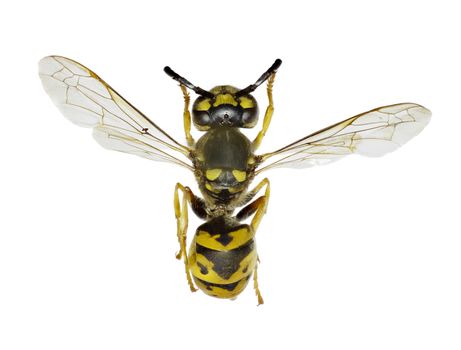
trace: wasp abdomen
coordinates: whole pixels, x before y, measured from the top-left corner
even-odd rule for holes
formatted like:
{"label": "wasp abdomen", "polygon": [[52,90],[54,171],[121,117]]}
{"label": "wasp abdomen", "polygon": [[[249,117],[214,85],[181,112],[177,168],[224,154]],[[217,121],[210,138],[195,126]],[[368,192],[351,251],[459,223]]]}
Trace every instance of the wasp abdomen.
{"label": "wasp abdomen", "polygon": [[198,287],[207,294],[213,296],[221,298],[234,298],[245,288],[253,272],[257,262],[257,257],[256,248],[254,240],[254,233],[250,226],[245,224],[240,224],[237,220],[221,217],[212,220],[202,225],[198,228],[190,249],[189,260],[191,271],[195,282]]}

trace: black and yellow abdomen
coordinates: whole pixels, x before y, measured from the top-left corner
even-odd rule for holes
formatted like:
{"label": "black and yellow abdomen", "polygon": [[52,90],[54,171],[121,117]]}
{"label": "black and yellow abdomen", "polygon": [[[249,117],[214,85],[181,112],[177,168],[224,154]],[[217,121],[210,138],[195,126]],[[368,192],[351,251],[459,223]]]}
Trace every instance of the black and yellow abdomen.
{"label": "black and yellow abdomen", "polygon": [[246,286],[254,270],[257,263],[257,257],[256,246],[254,240],[254,233],[249,225],[239,223],[235,218],[223,217],[217,217],[199,226],[190,248],[189,257],[190,268],[197,287],[207,294],[213,296],[220,298],[233,298],[240,294]]}

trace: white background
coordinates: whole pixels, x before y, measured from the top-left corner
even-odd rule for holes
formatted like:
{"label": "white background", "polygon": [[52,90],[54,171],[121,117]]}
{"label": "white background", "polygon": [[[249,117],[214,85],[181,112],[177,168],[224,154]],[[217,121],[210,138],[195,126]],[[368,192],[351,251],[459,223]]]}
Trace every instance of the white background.
{"label": "white background", "polygon": [[[143,3],[136,1],[12,1],[2,7],[1,32],[1,73],[0,272],[0,349],[15,349],[252,349],[280,348],[293,349],[461,349],[461,246],[459,218],[459,155],[461,56],[459,49],[460,21],[456,1],[325,1],[317,3],[281,1],[176,1]],[[258,308],[251,285],[236,301],[218,300],[188,290],[182,264],[173,258],[177,248],[172,202],[174,184],[179,181],[196,189],[192,175],[185,170],[102,149],[92,140],[90,131],[77,128],[62,117],[41,88],[37,73],[37,60],[49,54],[66,55],[90,67],[171,134],[182,139],[182,98],[178,86],[161,71],[167,64],[206,90],[219,83],[243,87],[255,80],[278,56],[284,60],[277,76],[274,92],[276,112],[261,151],[270,151],[318,129],[374,107],[401,102],[417,102],[433,110],[433,120],[421,134],[398,151],[378,160],[353,156],[328,166],[302,170],[276,170],[266,174],[271,179],[272,195],[268,212],[257,235],[260,258],[260,285],[266,304]],[[264,88],[255,92],[263,110],[266,103]],[[191,234],[199,221],[194,219],[191,224]]]}

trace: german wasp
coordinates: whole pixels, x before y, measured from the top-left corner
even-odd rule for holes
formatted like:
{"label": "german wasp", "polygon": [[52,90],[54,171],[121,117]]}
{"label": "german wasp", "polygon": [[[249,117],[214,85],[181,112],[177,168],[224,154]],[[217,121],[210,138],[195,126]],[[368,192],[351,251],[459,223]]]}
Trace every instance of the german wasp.
{"label": "german wasp", "polygon": [[[177,141],[126,100],[91,70],[73,60],[58,56],[48,56],[39,62],[39,73],[45,90],[63,114],[75,124],[93,129],[93,136],[103,147],[181,166],[194,173],[202,197],[197,195],[188,187],[177,182],[174,192],[174,209],[180,250],[176,257],[184,260],[187,281],[191,291],[200,289],[208,295],[220,298],[236,298],[244,289],[252,276],[258,304],[264,303],[258,285],[257,269],[259,261],[255,243],[255,233],[267,209],[270,193],[270,184],[267,178],[262,179],[253,189],[248,188],[253,179],[264,171],[278,167],[291,167],[302,168],[328,163],[353,153],[371,156],[379,156],[394,150],[420,132],[429,122],[431,114],[428,109],[413,103],[402,103],[377,108],[350,118],[311,134],[273,152],[258,155],[257,151],[269,127],[274,110],[272,91],[276,73],[282,62],[279,58],[261,76],[256,82],[242,89],[222,84],[207,91],[191,83],[168,67],[163,70],[179,83],[184,99],[183,119],[186,145]],[[268,103],[260,130],[254,140],[250,140],[240,130],[258,125],[259,105],[251,93],[267,80]],[[204,223],[197,228],[187,254],[188,206]],[[203,134],[196,142],[191,133],[192,123]],[[198,95],[191,108],[189,89]]]}

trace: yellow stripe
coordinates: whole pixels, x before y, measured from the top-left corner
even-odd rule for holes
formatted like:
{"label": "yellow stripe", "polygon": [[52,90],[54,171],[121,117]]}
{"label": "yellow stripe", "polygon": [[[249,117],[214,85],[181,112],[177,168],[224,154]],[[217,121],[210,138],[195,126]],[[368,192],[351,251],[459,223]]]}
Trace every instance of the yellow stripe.
{"label": "yellow stripe", "polygon": [[234,290],[230,291],[225,289],[218,286],[211,286],[211,290],[207,289],[207,286],[196,279],[194,279],[195,283],[205,294],[219,298],[223,298],[228,299],[233,298],[239,295],[245,288],[248,282],[248,280],[246,279],[242,279],[235,288]]}
{"label": "yellow stripe", "polygon": [[196,235],[196,242],[202,246],[211,249],[221,251],[229,251],[239,247],[247,243],[250,239],[254,238],[254,233],[248,226],[227,234],[232,237],[232,241],[225,246],[218,241],[221,235],[214,235],[209,233],[205,231],[199,231]]}

